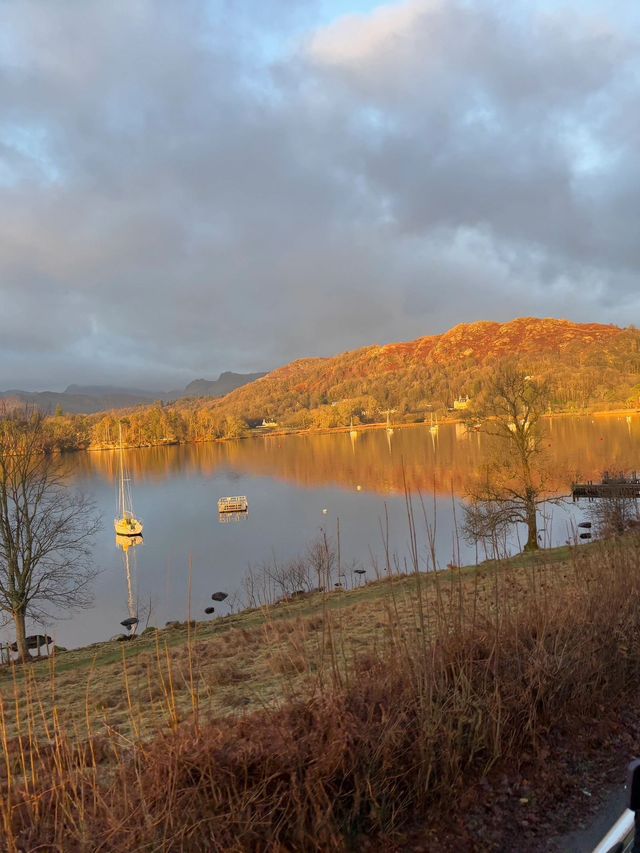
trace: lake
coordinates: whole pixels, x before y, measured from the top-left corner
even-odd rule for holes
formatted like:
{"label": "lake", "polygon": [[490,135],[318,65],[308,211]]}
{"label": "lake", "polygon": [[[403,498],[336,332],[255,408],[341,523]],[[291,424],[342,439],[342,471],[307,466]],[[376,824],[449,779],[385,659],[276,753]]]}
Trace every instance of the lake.
{"label": "lake", "polygon": [[[456,535],[466,483],[486,459],[486,437],[480,433],[467,433],[461,424],[442,424],[434,436],[425,425],[395,430],[391,436],[384,429],[364,431],[354,438],[348,432],[321,435],[261,436],[239,441],[125,451],[126,466],[131,474],[135,509],[144,522],[144,543],[128,550],[131,581],[128,589],[123,551],[116,546],[113,527],[118,459],[117,451],[66,454],[73,484],[92,495],[105,522],[93,548],[100,573],[95,583],[95,606],[47,626],[56,641],[68,648],[102,640],[122,631],[119,624],[128,614],[128,596],[133,596],[149,624],[163,626],[167,620],[186,620],[189,612],[189,566],[191,562],[191,616],[201,620],[215,590],[227,591],[231,598],[216,607],[216,614],[227,614],[250,564],[255,565],[274,557],[280,560],[299,554],[323,531],[334,538],[339,519],[342,565],[357,561],[374,578],[373,562],[385,563],[382,533],[388,513],[390,547],[401,562],[410,554],[403,477],[413,492],[421,491],[431,524],[435,520],[438,564],[442,568],[452,561],[473,562],[476,551]],[[640,469],[640,417],[560,417],[547,420],[548,452],[553,461],[553,491],[566,495],[574,477],[598,479],[603,470]],[[545,545],[563,544],[570,536],[571,522],[585,518],[586,505],[567,505],[540,522]],[[249,515],[239,522],[219,523],[216,499],[228,495],[248,495]],[[427,554],[425,524],[418,523],[425,566]],[[3,640],[14,639],[10,626],[0,632]],[[510,545],[518,549],[517,536]]]}

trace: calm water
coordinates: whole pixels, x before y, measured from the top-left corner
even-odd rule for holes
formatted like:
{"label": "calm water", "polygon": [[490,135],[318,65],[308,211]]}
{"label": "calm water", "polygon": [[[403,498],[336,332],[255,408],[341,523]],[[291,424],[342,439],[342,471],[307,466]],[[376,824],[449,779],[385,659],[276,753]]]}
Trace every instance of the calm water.
{"label": "calm water", "polygon": [[[384,430],[364,432],[353,440],[348,433],[317,436],[263,437],[237,442],[127,451],[126,460],[133,480],[134,506],[144,521],[144,544],[129,550],[133,592],[142,611],[151,608],[150,624],[161,626],[168,620],[188,618],[189,560],[192,566],[191,612],[194,618],[204,618],[203,608],[211,603],[210,594],[218,589],[232,593],[239,588],[249,564],[258,564],[274,555],[281,560],[299,553],[323,530],[334,536],[339,518],[343,561],[358,560],[373,577],[372,557],[382,560],[383,550],[380,523],[388,511],[391,547],[402,559],[408,555],[408,534],[403,487],[403,466],[409,488],[422,491],[432,520],[435,502],[438,562],[443,567],[459,552],[463,562],[472,562],[475,552],[454,534],[466,483],[486,458],[486,438],[478,433],[467,434],[460,425],[441,425],[436,437],[424,426],[399,430],[389,437]],[[101,572],[95,583],[95,607],[48,626],[57,641],[69,647],[102,640],[120,631],[119,622],[128,615],[128,592],[122,551],[116,547],[113,526],[117,456],[114,452],[71,454],[65,458],[77,486],[93,494],[105,524],[95,544],[95,561]],[[640,468],[640,418],[610,417],[551,420],[547,426],[557,494],[566,493],[574,476],[597,478],[604,469],[621,470]],[[251,510],[245,521],[223,524],[218,521],[216,502],[221,495],[247,494]],[[570,506],[542,524],[547,544],[560,544],[568,538],[570,517],[576,510]],[[227,603],[217,606],[216,613],[229,612]],[[2,639],[11,639],[10,628],[2,631]],[[584,517],[584,505],[576,511]],[[425,534],[421,542],[426,555]]]}

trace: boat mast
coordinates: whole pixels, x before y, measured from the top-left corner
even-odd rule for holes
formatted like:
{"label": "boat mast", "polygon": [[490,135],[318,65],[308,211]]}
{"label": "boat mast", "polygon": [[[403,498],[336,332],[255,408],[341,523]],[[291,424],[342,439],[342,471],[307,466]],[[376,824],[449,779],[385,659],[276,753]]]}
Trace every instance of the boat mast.
{"label": "boat mast", "polygon": [[119,421],[119,464],[120,472],[119,481],[119,506],[118,510],[119,514],[119,518],[124,518],[124,473],[123,456],[122,435],[121,424]]}
{"label": "boat mast", "polygon": [[133,516],[132,502],[128,491],[128,487],[124,469],[124,452],[122,440],[122,434],[121,423],[119,423],[119,434],[120,474],[119,497],[119,518],[129,518]]}

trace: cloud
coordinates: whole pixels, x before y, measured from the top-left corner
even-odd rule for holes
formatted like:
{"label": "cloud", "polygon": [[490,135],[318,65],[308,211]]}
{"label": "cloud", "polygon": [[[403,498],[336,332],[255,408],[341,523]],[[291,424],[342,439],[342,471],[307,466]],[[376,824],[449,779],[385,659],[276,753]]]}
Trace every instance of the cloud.
{"label": "cloud", "polygon": [[635,225],[639,211],[637,44],[624,14],[611,15],[583,4],[562,8],[514,4],[505,14],[501,4],[430,0],[386,4],[318,26],[316,4],[183,2],[177,7],[144,0],[44,4],[29,0],[0,9],[0,387],[101,380],[165,386],[228,369],[264,369],[295,358],[440,331],[456,322],[532,314],[629,323],[640,306],[635,284],[640,252]]}
{"label": "cloud", "polygon": [[315,59],[325,64],[359,69],[366,65],[369,74],[384,65],[391,59],[393,65],[402,62],[417,50],[424,55],[429,49],[429,44],[420,44],[416,36],[416,30],[432,10],[438,11],[438,4],[424,0],[408,0],[408,2],[381,5],[368,14],[345,15],[333,23],[315,32],[309,40],[309,51]]}

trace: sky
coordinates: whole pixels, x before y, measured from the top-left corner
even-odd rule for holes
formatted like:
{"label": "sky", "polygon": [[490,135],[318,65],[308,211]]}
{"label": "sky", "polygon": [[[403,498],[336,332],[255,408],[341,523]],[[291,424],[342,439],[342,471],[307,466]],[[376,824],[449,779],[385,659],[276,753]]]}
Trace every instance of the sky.
{"label": "sky", "polygon": [[0,6],[0,388],[60,389],[73,382],[167,389],[226,370],[268,370],[294,359],[439,333],[461,322],[545,315],[625,325],[640,321],[640,86],[639,16],[635,2],[447,0],[295,0],[109,0],[5,0]]}

